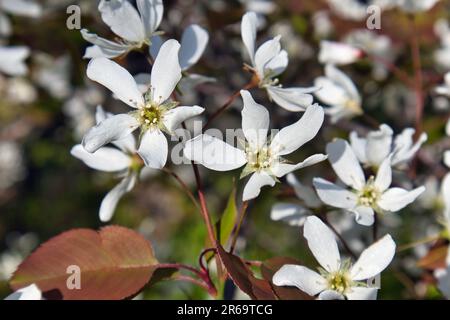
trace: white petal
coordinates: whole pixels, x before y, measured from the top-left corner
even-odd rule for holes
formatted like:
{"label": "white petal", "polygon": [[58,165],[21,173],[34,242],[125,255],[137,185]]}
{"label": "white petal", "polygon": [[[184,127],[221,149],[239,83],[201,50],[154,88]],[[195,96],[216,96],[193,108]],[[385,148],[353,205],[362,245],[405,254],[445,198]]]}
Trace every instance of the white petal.
{"label": "white petal", "polygon": [[42,9],[41,5],[33,1],[15,0],[2,0],[0,3],[0,8],[6,12],[16,15],[35,18],[40,16],[42,13]]}
{"label": "white petal", "polygon": [[340,86],[331,80],[325,77],[319,77],[314,81],[314,86],[318,88],[318,90],[314,94],[320,101],[326,104],[332,106],[339,105],[343,105],[349,100],[349,96],[345,90]]}
{"label": "white petal", "polygon": [[104,145],[109,143],[113,141],[120,140],[124,138],[135,130],[139,127],[139,122],[133,117],[127,114],[118,114],[106,119],[99,124],[90,129],[84,136],[82,144],[85,149],[89,152],[94,152]]}
{"label": "white petal", "polygon": [[128,71],[116,63],[106,58],[97,58],[90,61],[87,68],[87,74],[88,78],[101,84],[113,92],[116,97],[125,103],[132,107],[137,108],[144,105],[144,99],[134,79]]}
{"label": "white petal", "polygon": [[152,168],[156,169],[160,169],[164,167],[167,161],[168,153],[168,142],[166,137],[160,130],[156,129],[150,129],[143,134],[142,139],[140,145],[138,149],[138,153],[143,160],[146,166]]}
{"label": "white petal", "polygon": [[319,62],[323,64],[327,64],[344,65],[353,63],[363,56],[363,52],[359,49],[343,43],[328,41],[321,41],[320,46],[319,58]]}
{"label": "white petal", "polygon": [[208,135],[202,134],[186,142],[183,152],[185,157],[190,160],[198,163],[212,170],[221,171],[227,171],[237,169],[247,163],[246,155],[243,151],[233,147],[230,145],[214,137]]}
{"label": "white petal", "polygon": [[349,136],[350,144],[356,156],[361,163],[365,164],[367,161],[366,148],[367,144],[367,140],[364,138],[359,137],[357,133],[354,131],[352,131]]}
{"label": "white petal", "polygon": [[255,54],[255,66],[260,77],[263,78],[266,76],[266,65],[280,53],[281,47],[280,41],[281,35],[267,41],[260,46],[257,50]]}
{"label": "white petal", "polygon": [[310,93],[314,92],[318,88],[286,88],[271,86],[266,88],[270,98],[277,104],[283,108],[289,111],[294,112],[305,111],[307,107],[311,106],[313,102],[313,97]]}
{"label": "white petal", "polygon": [[331,272],[339,270],[341,261],[337,243],[334,234],[320,219],[315,216],[311,216],[306,219],[304,226],[304,237],[307,239],[308,245],[312,253],[320,265],[329,272]]}
{"label": "white petal", "polygon": [[21,46],[13,47],[4,47],[0,46],[0,71],[8,75],[15,76],[20,76],[24,75],[29,71],[24,61],[28,57],[30,53],[29,48]]}
{"label": "white petal", "polygon": [[263,106],[255,102],[249,91],[241,90],[241,94],[243,101],[243,109],[241,113],[242,117],[242,128],[246,139],[253,150],[258,150],[266,144],[268,131],[269,127],[269,113],[267,109]]}
{"label": "white petal", "polygon": [[255,46],[257,29],[258,23],[258,19],[256,13],[252,12],[248,12],[242,17],[241,30],[241,34],[243,42],[247,50],[247,52],[252,63],[254,65]]}
{"label": "white petal", "polygon": [[442,198],[444,201],[445,206],[444,211],[445,217],[444,217],[448,226],[449,229],[450,227],[450,173],[447,173],[444,177],[443,179],[441,188]]}
{"label": "white petal", "polygon": [[315,137],[322,125],[324,118],[324,113],[323,108],[316,104],[307,108],[307,109],[302,118],[295,123],[280,130],[274,138],[271,144],[271,147],[277,155],[283,155],[290,154]]}
{"label": "white petal", "polygon": [[199,115],[204,112],[204,108],[197,106],[181,106],[171,109],[164,114],[163,122],[166,128],[171,132],[178,128],[181,124],[183,122],[189,119]]}
{"label": "white petal", "polygon": [[332,166],[335,172],[338,176],[346,185],[350,186],[354,189],[359,190],[365,185],[365,178],[364,173],[352,149],[345,140],[337,139],[332,142],[327,144],[326,150],[329,157],[328,159]]}
{"label": "white petal", "polygon": [[6,15],[1,12],[0,13],[0,35],[5,37],[9,37],[10,36],[12,32],[12,28],[10,20]]}
{"label": "white petal", "polygon": [[94,46],[87,48],[85,54],[83,58],[90,59],[103,57],[108,58],[115,58],[123,54],[131,49],[130,45],[121,44],[102,38],[97,35],[93,33],[89,33],[89,31],[85,29],[82,29],[81,32],[82,37],[87,41],[95,45]]}
{"label": "white petal", "polygon": [[308,215],[312,214],[312,212],[304,207],[300,205],[289,203],[277,203],[272,207],[270,216],[273,221],[282,221],[286,223],[291,226],[302,226],[305,220]]}
{"label": "white petal", "polygon": [[326,280],[322,276],[315,272],[305,267],[297,265],[285,265],[277,271],[274,275],[272,281],[275,285],[280,286],[295,286],[300,290],[312,296],[314,296],[326,289]]}
{"label": "white petal", "polygon": [[388,156],[382,163],[378,170],[374,184],[377,189],[381,192],[383,192],[388,189],[391,184],[392,180],[391,160]]}
{"label": "white petal", "polygon": [[382,124],[379,130],[375,131],[371,131],[367,136],[366,155],[368,163],[374,166],[379,166],[388,156],[391,152],[392,139],[393,131],[388,125]]}
{"label": "white petal", "polygon": [[161,47],[152,69],[151,78],[151,84],[153,91],[153,100],[156,102],[161,103],[167,100],[171,95],[182,76],[178,56],[180,45],[176,40],[167,40]]}
{"label": "white petal", "polygon": [[408,161],[413,158],[413,157],[423,144],[427,141],[428,137],[426,133],[422,133],[419,137],[417,141],[413,144],[413,137],[415,133],[415,130],[411,128],[406,128],[403,132],[396,137],[394,144],[394,154],[392,160],[392,165],[397,166],[402,164]]}
{"label": "white petal", "polygon": [[308,208],[319,208],[322,204],[321,200],[318,197],[316,193],[312,187],[308,185],[301,184],[297,179],[293,173],[289,173],[286,178],[288,184],[293,187],[295,192],[296,196],[304,202]]}
{"label": "white petal", "polygon": [[136,3],[140,14],[147,38],[151,37],[153,33],[157,30],[160,24],[163,17],[164,10],[163,1],[161,0],[137,0]]}
{"label": "white petal", "polygon": [[179,54],[180,65],[182,70],[186,70],[196,63],[197,63],[200,58],[205,50],[208,42],[209,38],[208,32],[203,28],[198,25],[193,24],[189,26],[184,30],[181,41],[181,48]]}
{"label": "white petal", "polygon": [[443,155],[443,161],[445,165],[449,168],[450,168],[450,150],[446,151],[445,151]]}
{"label": "white petal", "polygon": [[287,51],[283,50],[282,50],[266,64],[265,68],[270,75],[271,79],[279,75],[285,71],[288,65],[289,60]]}
{"label": "white petal", "polygon": [[363,251],[356,263],[352,267],[350,271],[350,275],[353,280],[358,281],[368,279],[373,277],[381,273],[390,263],[395,255],[396,245],[391,236],[390,235],[386,235]]}
{"label": "white petal", "polygon": [[321,200],[325,203],[331,206],[344,209],[350,209],[355,207],[357,203],[357,198],[355,194],[337,185],[325,180],[321,178],[313,178],[313,184],[316,189],[318,195]]}
{"label": "white petal", "polygon": [[341,294],[333,290],[326,290],[322,292],[321,292],[318,297],[318,300],[344,300],[344,296]]}
{"label": "white petal", "polygon": [[350,300],[376,300],[377,296],[378,288],[358,287],[352,287],[350,292],[346,292],[346,297]]}
{"label": "white petal", "polygon": [[303,161],[297,164],[293,165],[294,164],[281,163],[277,163],[271,168],[271,172],[277,177],[279,178],[284,176],[287,174],[306,167],[314,165],[327,159],[327,156],[322,154],[316,154],[309,157]]}
{"label": "white petal", "polygon": [[82,145],[79,144],[74,146],[71,150],[71,155],[79,159],[85,163],[88,167],[98,170],[108,172],[113,172],[122,171],[126,169],[130,166],[131,162],[130,157],[119,150],[114,148],[107,147],[103,147],[99,149],[94,153],[90,153],[85,150]]}
{"label": "white petal", "polygon": [[242,200],[247,201],[255,198],[259,196],[262,187],[267,186],[274,186],[276,182],[273,177],[268,174],[264,172],[254,172],[251,176],[244,188],[243,192],[243,196]]}
{"label": "white petal", "polygon": [[383,193],[380,199],[377,204],[382,209],[387,211],[394,212],[398,211],[405,207],[409,204],[413,202],[417,197],[425,191],[425,187],[422,186],[411,191],[406,190],[401,188],[392,188]]}
{"label": "white petal", "polygon": [[375,214],[373,209],[369,207],[363,206],[359,206],[355,208],[350,210],[352,212],[355,214],[355,219],[358,224],[365,226],[369,226],[373,225],[374,221],[374,216]]}
{"label": "white petal", "polygon": [[325,69],[325,73],[327,77],[328,78],[341,87],[346,91],[350,98],[359,104],[361,103],[361,98],[357,89],[355,85],[351,79],[344,73],[338,69],[333,65],[326,65]]}
{"label": "white petal", "polygon": [[33,284],[18,290],[13,293],[5,298],[4,300],[42,300],[42,294],[38,287],[34,284]]}
{"label": "white petal", "polygon": [[133,42],[139,43],[145,40],[144,27],[138,12],[129,1],[113,0],[108,1],[102,0],[100,3],[98,8],[101,14],[102,19],[111,29],[115,34],[124,39]]}
{"label": "white petal", "polygon": [[116,186],[108,193],[102,201],[99,212],[99,217],[102,222],[106,222],[110,221],[113,215],[116,208],[118,202],[124,194],[130,191],[134,187],[136,180],[136,175],[128,175]]}

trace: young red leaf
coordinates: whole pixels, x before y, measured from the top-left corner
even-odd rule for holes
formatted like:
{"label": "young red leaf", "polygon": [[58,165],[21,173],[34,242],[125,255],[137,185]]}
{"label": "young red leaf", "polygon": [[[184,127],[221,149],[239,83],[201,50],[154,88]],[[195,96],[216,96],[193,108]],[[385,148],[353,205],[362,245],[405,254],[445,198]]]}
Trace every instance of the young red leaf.
{"label": "young red leaf", "polygon": [[[154,256],[151,244],[143,237],[134,231],[129,229],[117,226],[110,226],[102,229],[98,232],[90,229],[76,229],[62,233],[43,244],[18,267],[10,282],[11,287],[16,290],[34,283],[45,293],[53,297],[58,296],[63,299],[123,299],[132,296],[141,290],[151,278],[153,273],[158,266],[158,262]],[[70,276],[76,277],[67,271],[80,269],[80,289],[70,285]]]}

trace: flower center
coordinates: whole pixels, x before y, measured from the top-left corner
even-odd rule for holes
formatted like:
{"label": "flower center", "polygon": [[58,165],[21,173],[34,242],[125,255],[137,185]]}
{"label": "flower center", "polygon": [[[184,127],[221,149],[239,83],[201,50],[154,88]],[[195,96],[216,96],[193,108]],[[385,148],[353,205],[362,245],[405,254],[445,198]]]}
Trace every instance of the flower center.
{"label": "flower center", "polygon": [[339,271],[332,273],[329,274],[327,278],[328,288],[331,290],[338,292],[342,294],[346,292],[350,287],[352,287],[353,282],[350,277],[347,271],[345,270],[339,270]]}
{"label": "flower center", "polygon": [[252,171],[257,171],[271,167],[273,160],[273,159],[270,148],[266,146],[256,151],[249,149],[251,148],[246,148],[246,153],[249,166],[254,170]]}
{"label": "flower center", "polygon": [[159,127],[162,122],[163,115],[164,111],[160,106],[153,104],[148,104],[143,108],[139,111],[139,113],[140,121],[142,125],[148,128],[153,127]]}
{"label": "flower center", "polygon": [[348,99],[345,104],[345,108],[348,109],[353,113],[357,114],[361,114],[362,112],[362,110],[360,104],[356,101],[352,99]]}
{"label": "flower center", "polygon": [[374,178],[372,175],[364,188],[358,192],[358,204],[361,205],[374,208],[377,206],[377,203],[381,194],[379,190],[375,187],[374,182]]}

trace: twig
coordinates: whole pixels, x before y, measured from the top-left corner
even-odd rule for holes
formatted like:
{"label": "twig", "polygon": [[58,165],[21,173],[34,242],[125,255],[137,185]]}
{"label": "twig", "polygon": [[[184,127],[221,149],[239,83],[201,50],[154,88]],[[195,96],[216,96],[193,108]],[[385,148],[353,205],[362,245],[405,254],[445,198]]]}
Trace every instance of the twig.
{"label": "twig", "polygon": [[176,173],[171,170],[167,168],[163,168],[162,170],[170,175],[177,180],[181,187],[192,201],[196,207],[200,210],[201,209],[199,204],[197,200],[193,194],[189,189],[189,188],[185,183]]}

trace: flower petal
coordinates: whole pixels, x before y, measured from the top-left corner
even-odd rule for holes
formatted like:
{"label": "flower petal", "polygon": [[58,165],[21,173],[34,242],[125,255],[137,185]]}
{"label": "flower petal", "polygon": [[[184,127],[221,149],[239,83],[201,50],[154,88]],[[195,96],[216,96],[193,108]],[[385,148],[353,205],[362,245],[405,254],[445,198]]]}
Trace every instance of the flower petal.
{"label": "flower petal", "polygon": [[41,16],[42,12],[42,6],[34,1],[14,0],[2,0],[0,4],[1,9],[6,12],[16,15],[34,18]]}
{"label": "flower petal", "polygon": [[347,44],[336,42],[323,40],[320,44],[319,62],[323,64],[327,64],[344,65],[353,63],[363,56],[363,52],[359,49],[351,46]]}
{"label": "flower petal", "polygon": [[96,151],[101,147],[113,141],[120,140],[124,138],[135,130],[139,127],[139,123],[136,118],[131,116],[127,114],[118,114],[106,119],[97,125],[92,128],[87,132],[83,138],[82,145],[87,151],[92,153]]}
{"label": "flower petal", "polygon": [[28,68],[24,62],[25,59],[29,56],[30,52],[28,48],[23,46],[11,47],[4,47],[0,46],[0,71],[8,75],[13,76],[23,76],[28,72]]}
{"label": "flower petal", "polygon": [[166,128],[171,132],[178,128],[181,124],[183,122],[189,119],[199,115],[204,112],[204,108],[197,106],[181,106],[171,109],[164,114],[163,122]]}
{"label": "flower petal", "polygon": [[281,163],[277,163],[271,168],[271,172],[277,177],[279,178],[284,176],[287,174],[306,167],[314,165],[327,159],[327,156],[322,154],[316,154],[309,157],[303,161],[297,164],[293,165],[294,164]]}
{"label": "flower petal", "polygon": [[99,212],[99,217],[102,222],[106,222],[110,221],[112,217],[117,206],[118,202],[124,194],[130,191],[134,186],[136,182],[136,175],[128,175],[116,186],[108,193],[102,201]]}
{"label": "flower petal", "polygon": [[450,228],[450,173],[447,173],[444,177],[443,179],[441,188],[442,198],[444,202],[444,210],[445,218],[448,228]]}
{"label": "flower petal", "polygon": [[365,178],[364,173],[352,149],[346,141],[341,139],[337,139],[332,142],[327,144],[326,150],[329,157],[329,161],[338,177],[347,185],[357,190],[361,190],[364,185],[366,181]]}
{"label": "flower petal", "polygon": [[203,28],[198,25],[194,24],[189,26],[184,30],[181,41],[181,48],[179,54],[180,65],[182,70],[186,70],[195,64],[199,60],[206,48],[209,38],[208,32]]}
{"label": "flower petal", "polygon": [[106,58],[97,58],[90,61],[87,68],[87,74],[88,78],[101,84],[113,92],[116,97],[128,105],[134,108],[137,108],[144,105],[144,99],[134,79],[128,71],[116,63]]}
{"label": "flower petal", "polygon": [[252,64],[254,65],[255,48],[257,28],[258,24],[258,19],[256,13],[252,12],[248,12],[242,17],[241,28],[241,33],[242,39]]}
{"label": "flower petal", "polygon": [[262,187],[266,186],[268,185],[273,187],[274,186],[276,182],[273,177],[272,177],[268,174],[264,172],[257,172],[253,173],[248,181],[245,186],[243,192],[243,196],[242,200],[247,201],[255,198],[259,196]]}
{"label": "flower petal", "polygon": [[42,298],[42,294],[39,288],[34,284],[28,286],[18,290],[6,297],[4,300],[41,300]]}
{"label": "flower petal", "polygon": [[379,130],[375,131],[371,131],[367,136],[366,155],[368,163],[373,166],[379,166],[388,156],[391,152],[392,139],[393,131],[388,125],[382,124]]}
{"label": "flower petal", "polygon": [[246,164],[247,162],[246,156],[244,152],[214,137],[208,135],[202,134],[186,142],[183,152],[185,157],[190,160],[200,164],[212,170],[221,171],[227,171],[236,169]]}
{"label": "flower petal", "polygon": [[273,86],[268,86],[267,89],[270,98],[277,104],[283,108],[289,111],[294,112],[305,111],[307,107],[311,106],[313,102],[313,97],[310,93],[314,92],[318,88],[285,88]]}
{"label": "flower petal", "polygon": [[351,212],[355,214],[355,219],[358,224],[365,226],[369,226],[373,225],[375,217],[373,216],[375,215],[374,211],[371,207],[363,206],[359,206],[355,208],[350,210]]}
{"label": "flower petal", "polygon": [[180,46],[177,40],[167,40],[161,47],[156,58],[152,69],[151,78],[151,83],[153,91],[153,100],[156,102],[161,103],[167,100],[171,95],[182,76],[178,57]]}
{"label": "flower petal", "polygon": [[354,193],[347,190],[337,185],[325,180],[321,178],[313,178],[313,184],[316,189],[317,193],[319,197],[324,203],[337,208],[348,209],[354,208],[357,203],[357,197]]}
{"label": "flower petal", "polygon": [[326,289],[326,280],[322,276],[315,272],[303,266],[295,265],[283,265],[274,275],[272,281],[276,286],[295,286],[300,290],[312,296],[314,296]]}
{"label": "flower petal", "polygon": [[322,292],[321,292],[318,297],[318,300],[344,300],[344,296],[341,294],[333,290],[326,290]]}
{"label": "flower petal", "polygon": [[307,239],[308,245],[312,253],[320,265],[329,272],[331,272],[339,270],[341,262],[340,255],[334,233],[318,218],[315,216],[311,216],[306,219],[304,226],[304,237]]}
{"label": "flower petal", "polygon": [[289,60],[288,58],[288,54],[286,50],[281,50],[279,53],[266,64],[265,68],[272,79],[285,71],[288,65]]}
{"label": "flower petal", "polygon": [[282,221],[286,223],[291,226],[302,226],[304,223],[307,216],[312,214],[312,212],[304,207],[300,205],[289,203],[277,203],[272,207],[270,216],[273,221]]}
{"label": "flower petal", "polygon": [[360,162],[364,164],[367,163],[366,149],[367,145],[367,140],[364,138],[359,137],[357,133],[354,131],[352,131],[349,136],[350,144],[356,156]]}
{"label": "flower petal", "polygon": [[122,171],[126,169],[130,166],[131,162],[130,157],[119,150],[114,148],[107,147],[103,147],[99,149],[94,153],[90,153],[85,150],[82,145],[79,144],[74,146],[71,150],[71,155],[79,159],[85,163],[88,167],[98,170],[108,172],[113,172]]}
{"label": "flower petal", "polygon": [[381,192],[383,192],[388,189],[391,184],[392,180],[392,176],[391,161],[390,157],[387,157],[381,164],[381,165],[378,170],[374,184],[377,189]]}
{"label": "flower petal", "polygon": [[98,58],[102,57],[109,58],[115,58],[123,54],[131,49],[130,45],[121,44],[102,38],[97,35],[93,33],[89,33],[89,31],[85,29],[82,29],[81,32],[83,39],[95,45],[94,46],[87,48],[85,54],[83,58],[88,59]]}
{"label": "flower petal", "polygon": [[352,287],[350,292],[346,292],[346,297],[350,300],[376,300],[378,291],[378,288],[362,287]]}
{"label": "flower petal", "polygon": [[286,178],[288,184],[293,187],[295,192],[296,196],[304,202],[308,208],[317,208],[323,205],[321,201],[314,190],[311,186],[302,184],[295,176],[293,173],[289,173]]}
{"label": "flower petal", "polygon": [[245,137],[249,144],[252,150],[258,150],[263,147],[266,143],[269,126],[269,113],[267,109],[263,106],[255,102],[249,91],[241,90],[241,95],[243,100],[242,119],[242,127]]}
{"label": "flower petal", "polygon": [[139,156],[143,159],[146,166],[152,168],[156,169],[160,169],[164,167],[167,161],[168,153],[168,143],[167,139],[163,133],[157,129],[149,129],[143,134],[141,142],[138,151]]}
{"label": "flower petal", "polygon": [[389,189],[381,195],[381,197],[377,204],[382,209],[387,211],[394,212],[398,211],[405,207],[409,204],[413,202],[417,197],[425,191],[425,187],[422,186],[410,191],[400,188],[393,188]]}
{"label": "flower petal", "polygon": [[363,251],[356,263],[351,267],[350,274],[352,280],[358,281],[368,279],[373,277],[381,273],[390,263],[395,255],[396,245],[391,236],[386,234],[385,236],[373,244]]}
{"label": "flower petal", "polygon": [[302,118],[295,123],[280,130],[273,139],[271,146],[275,153],[280,156],[292,153],[316,136],[323,123],[324,117],[324,109],[317,104],[316,104],[307,108],[307,109]]}
{"label": "flower petal", "polygon": [[144,27],[138,12],[129,1],[113,0],[102,0],[100,3],[98,8],[101,14],[102,19],[111,29],[118,36],[128,41],[139,43],[145,40]]}
{"label": "flower petal", "polygon": [[280,53],[281,47],[280,41],[281,35],[267,41],[260,46],[257,50],[255,54],[255,67],[260,77],[263,78],[266,76],[266,65]]}
{"label": "flower petal", "polygon": [[164,9],[163,0],[137,0],[136,2],[141,18],[144,28],[147,39],[148,37],[149,39],[158,28],[160,24],[163,17]]}

